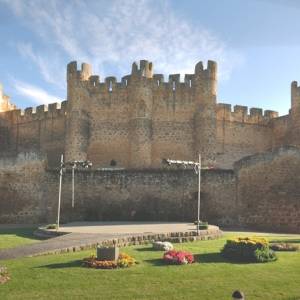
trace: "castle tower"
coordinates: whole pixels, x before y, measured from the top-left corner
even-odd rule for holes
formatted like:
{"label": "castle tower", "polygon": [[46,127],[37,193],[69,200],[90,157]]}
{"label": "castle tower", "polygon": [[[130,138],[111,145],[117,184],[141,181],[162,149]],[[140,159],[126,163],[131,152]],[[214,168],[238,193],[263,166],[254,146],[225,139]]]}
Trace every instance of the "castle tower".
{"label": "castle tower", "polygon": [[204,69],[201,61],[195,67],[195,72],[193,85],[194,87],[194,94],[193,96],[196,103],[196,110],[194,119],[195,121],[195,159],[200,152],[203,162],[206,165],[214,164],[216,152],[216,106],[217,84],[217,64],[213,61],[208,61],[207,69]]}
{"label": "castle tower", "polygon": [[299,87],[297,81],[293,81],[291,84],[291,107],[290,112],[289,127],[286,138],[286,143],[291,145],[300,146],[299,142],[300,130],[300,85]]}
{"label": "castle tower", "polygon": [[87,150],[89,138],[89,118],[87,110],[89,96],[85,84],[91,75],[91,66],[85,63],[82,63],[81,70],[77,71],[77,62],[70,62],[67,67],[67,98],[68,102],[67,111],[67,124],[65,146],[65,161],[80,160],[87,160]]}
{"label": "castle tower", "polygon": [[129,84],[129,100],[131,104],[130,127],[130,168],[146,168],[151,166],[152,123],[152,83],[151,79],[153,75],[153,67],[152,63],[142,59],[139,66],[134,62],[132,66],[132,71]]}
{"label": "castle tower", "polygon": [[297,81],[293,81],[291,84],[291,112],[294,113],[298,112],[300,109],[300,85],[299,87]]}
{"label": "castle tower", "polygon": [[4,94],[3,91],[3,87],[0,82],[0,112],[3,112],[12,110],[16,109],[16,106],[10,102],[10,97]]}

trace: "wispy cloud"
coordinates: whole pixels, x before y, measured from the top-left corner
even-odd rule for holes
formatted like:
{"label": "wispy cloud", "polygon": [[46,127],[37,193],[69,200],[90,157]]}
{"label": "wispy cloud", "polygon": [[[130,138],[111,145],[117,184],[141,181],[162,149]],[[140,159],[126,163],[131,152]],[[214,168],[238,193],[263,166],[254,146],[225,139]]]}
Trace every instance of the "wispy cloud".
{"label": "wispy cloud", "polygon": [[[46,82],[51,83],[49,84],[54,84],[61,88],[65,88],[65,74],[64,67],[66,66],[58,65],[57,66],[58,58],[47,60],[47,56],[44,56],[40,53],[36,53],[33,49],[31,43],[22,43],[22,42],[18,44],[18,50],[24,58],[29,59],[35,64],[36,64],[39,69],[41,74]],[[51,58],[55,57],[52,53]],[[53,75],[56,74],[56,76]]]}
{"label": "wispy cloud", "polygon": [[60,101],[57,97],[48,93],[44,90],[40,88],[24,82],[15,80],[14,82],[14,86],[17,92],[17,93],[34,102],[37,104],[46,104],[58,102]]}
{"label": "wispy cloud", "polygon": [[191,73],[196,61],[211,59],[218,61],[221,79],[228,79],[232,70],[241,60],[240,54],[231,50],[217,37],[205,28],[200,28],[181,18],[173,12],[168,1],[133,0],[93,1],[66,1],[52,0],[48,1],[38,0],[0,0],[8,5],[16,15],[24,21],[30,29],[37,34],[42,42],[42,46],[19,44],[20,51],[38,66],[44,79],[52,83],[61,84],[62,76],[58,76],[67,62],[74,59],[91,63],[96,73],[103,75],[114,75],[121,76],[128,72],[132,61],[142,59],[149,59],[153,61],[157,72],[168,73]]}

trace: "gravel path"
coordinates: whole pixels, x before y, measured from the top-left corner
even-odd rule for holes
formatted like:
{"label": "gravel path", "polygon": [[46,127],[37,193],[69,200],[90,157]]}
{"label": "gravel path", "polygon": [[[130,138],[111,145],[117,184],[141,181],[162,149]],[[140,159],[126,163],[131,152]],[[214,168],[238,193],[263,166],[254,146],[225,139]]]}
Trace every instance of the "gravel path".
{"label": "gravel path", "polygon": [[12,259],[27,256],[32,256],[49,252],[49,253],[57,251],[63,249],[74,247],[86,246],[88,244],[94,244],[103,242],[103,241],[115,238],[120,238],[120,235],[106,234],[100,234],[78,233],[72,233],[52,238],[31,244],[25,245],[10,249],[0,249],[0,260]]}

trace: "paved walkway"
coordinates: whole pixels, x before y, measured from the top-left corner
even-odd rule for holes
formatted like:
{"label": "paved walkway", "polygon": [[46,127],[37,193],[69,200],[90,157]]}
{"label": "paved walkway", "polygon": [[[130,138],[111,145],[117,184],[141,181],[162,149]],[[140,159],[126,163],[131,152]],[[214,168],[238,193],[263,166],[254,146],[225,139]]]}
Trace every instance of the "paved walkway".
{"label": "paved walkway", "polygon": [[110,240],[116,238],[122,238],[132,236],[136,236],[177,232],[187,232],[195,230],[195,226],[193,224],[181,223],[167,223],[123,222],[83,222],[81,223],[70,223],[65,225],[60,228],[60,232],[70,232],[67,234],[52,238],[39,242],[10,249],[6,249],[0,250],[0,260],[11,259],[27,256],[31,256],[49,252],[54,252],[57,250],[75,247],[82,247],[89,245],[100,243],[106,240]]}

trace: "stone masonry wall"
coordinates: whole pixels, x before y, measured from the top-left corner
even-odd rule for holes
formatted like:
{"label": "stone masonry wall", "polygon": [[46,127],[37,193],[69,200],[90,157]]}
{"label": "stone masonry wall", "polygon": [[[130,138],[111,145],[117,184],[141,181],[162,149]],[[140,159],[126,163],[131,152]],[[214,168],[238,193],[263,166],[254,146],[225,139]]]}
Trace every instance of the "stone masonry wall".
{"label": "stone masonry wall", "polygon": [[[293,108],[288,116],[278,117],[277,112],[253,108],[236,105],[232,111],[231,105],[220,103],[216,104],[217,96],[217,84],[216,63],[209,61],[206,70],[201,62],[196,65],[194,74],[186,74],[182,83],[179,74],[171,74],[165,82],[163,74],[153,74],[153,65],[146,61],[141,61],[139,66],[133,63],[132,73],[123,77],[120,83],[113,77],[106,77],[102,83],[97,75],[92,75],[91,65],[85,64],[78,71],[76,62],[69,63],[67,71],[68,85],[67,101],[21,110],[0,112],[0,157],[14,156],[22,152],[35,151],[43,153],[47,158],[49,167],[57,166],[60,160],[60,154],[64,153],[67,159],[90,159],[96,168],[109,167],[112,161],[116,162],[118,167],[131,168],[161,168],[161,159],[167,157],[182,160],[195,160],[201,150],[204,163],[217,159],[215,165],[219,168],[232,168],[234,162],[246,156],[267,151],[279,146],[291,144],[296,146],[299,142],[297,109]],[[298,87],[292,86],[292,104],[298,108]]]}
{"label": "stone masonry wall", "polygon": [[300,152],[298,148],[292,147],[285,147],[269,153],[260,154],[243,159],[235,164],[237,176],[237,204],[236,209],[239,216],[239,223],[243,226],[249,227],[256,229],[274,231],[282,231],[300,233]]}
{"label": "stone masonry wall", "polygon": [[[123,170],[107,171],[85,170],[77,171],[75,178],[75,209],[71,205],[71,174],[68,170],[64,175],[62,193],[62,208],[61,221],[90,220],[126,220],[179,221],[193,221],[197,215],[197,177],[193,170],[166,170],[148,170],[144,171],[136,170],[127,171]],[[46,163],[37,155],[32,153],[25,155],[21,155],[15,160],[11,158],[10,163],[0,163],[0,223],[45,222],[52,223],[56,221],[58,193],[58,170],[45,170]],[[234,194],[235,181],[232,171],[213,170],[203,171],[202,178],[201,205],[201,218],[206,219],[213,223],[226,224],[230,222],[235,203]]]}
{"label": "stone masonry wall", "polygon": [[46,161],[40,156],[34,153],[29,153],[25,154],[20,154],[15,158],[0,160],[0,223],[36,223],[43,222],[47,213],[47,209],[44,194],[47,188],[43,185],[45,174]]}
{"label": "stone masonry wall", "polygon": [[[203,170],[201,180],[201,219],[217,225],[273,231],[290,232],[300,233],[300,190],[299,186],[300,170],[300,149],[293,147],[285,147],[275,151],[256,155],[245,158],[236,163],[234,170]],[[192,170],[173,169],[168,168],[157,170],[152,169],[144,170],[80,170],[75,173],[75,208],[71,207],[71,174],[68,169],[63,180],[61,222],[85,220],[104,220],[109,221],[120,220],[169,221],[193,221],[197,214],[197,177]],[[52,223],[56,221],[58,193],[58,170],[46,170],[46,161],[40,156],[32,153],[24,155],[19,155],[17,159],[0,161],[0,223],[22,223],[41,222]]]}
{"label": "stone masonry wall", "polygon": [[[87,220],[128,220],[151,221],[193,221],[197,216],[197,177],[193,170],[180,170],[116,171],[82,171],[77,172],[75,179],[76,191],[75,208],[71,208],[71,177],[69,171],[65,176],[63,184],[62,221]],[[233,173],[229,171],[219,171],[205,171],[202,176],[201,209],[201,218],[220,223],[228,222],[232,214],[234,207],[234,182]],[[49,171],[47,175],[48,188],[47,199],[48,207],[56,208],[57,204],[57,191],[58,179],[57,172]],[[56,209],[50,209],[55,214],[49,217],[49,221],[55,221],[55,216]],[[230,216],[229,218],[224,218],[224,214]]]}

